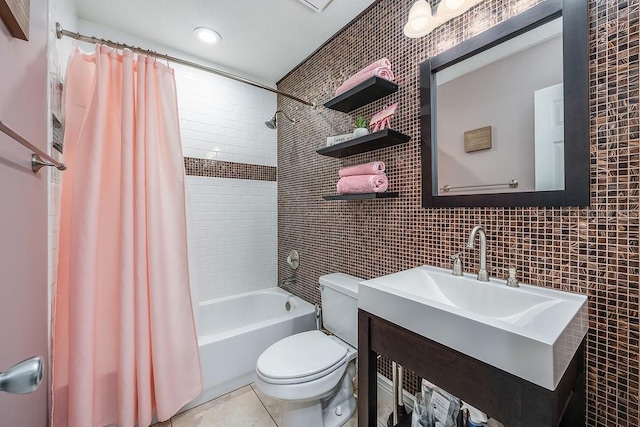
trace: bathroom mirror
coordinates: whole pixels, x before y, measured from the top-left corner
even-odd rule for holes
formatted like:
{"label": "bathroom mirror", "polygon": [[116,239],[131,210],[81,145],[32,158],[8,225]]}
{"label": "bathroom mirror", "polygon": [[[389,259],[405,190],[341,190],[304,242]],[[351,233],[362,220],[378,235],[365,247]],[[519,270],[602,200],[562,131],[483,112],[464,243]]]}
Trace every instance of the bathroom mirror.
{"label": "bathroom mirror", "polygon": [[522,206],[588,206],[589,200],[588,25],[587,5],[583,0],[547,0],[522,13],[422,63],[420,81],[423,192],[422,203],[424,207],[487,206],[517,207]]}

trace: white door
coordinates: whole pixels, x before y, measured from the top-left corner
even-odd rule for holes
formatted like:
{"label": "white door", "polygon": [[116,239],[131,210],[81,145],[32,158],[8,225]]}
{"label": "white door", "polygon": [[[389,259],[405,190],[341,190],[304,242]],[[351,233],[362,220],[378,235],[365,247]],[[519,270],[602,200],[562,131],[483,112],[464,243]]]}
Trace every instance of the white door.
{"label": "white door", "polygon": [[[38,174],[31,173],[30,164],[30,152],[0,132],[0,371],[5,371],[13,365],[29,357],[39,355],[47,359],[48,347],[47,322],[48,314],[47,257],[47,172],[45,168]],[[0,119],[39,148],[46,151],[47,141],[47,0],[31,0],[30,38],[28,42],[12,38],[0,20]],[[45,381],[35,393],[18,395],[0,392],[0,427],[45,427],[47,423],[47,373],[45,369]]]}
{"label": "white door", "polygon": [[535,91],[535,190],[539,191],[564,189],[564,117],[563,84],[559,84]]}

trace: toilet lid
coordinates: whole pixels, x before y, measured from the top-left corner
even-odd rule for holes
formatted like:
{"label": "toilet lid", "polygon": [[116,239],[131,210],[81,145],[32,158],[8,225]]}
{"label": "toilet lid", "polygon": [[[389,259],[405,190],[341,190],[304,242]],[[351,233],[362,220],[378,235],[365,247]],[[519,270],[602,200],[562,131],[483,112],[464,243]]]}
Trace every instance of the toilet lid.
{"label": "toilet lid", "polygon": [[293,335],[283,339],[270,346],[259,358],[257,362],[257,369],[263,376],[273,379],[292,379],[312,376],[329,369],[336,365],[344,362],[348,351],[346,347],[333,340],[320,331],[316,330]]}

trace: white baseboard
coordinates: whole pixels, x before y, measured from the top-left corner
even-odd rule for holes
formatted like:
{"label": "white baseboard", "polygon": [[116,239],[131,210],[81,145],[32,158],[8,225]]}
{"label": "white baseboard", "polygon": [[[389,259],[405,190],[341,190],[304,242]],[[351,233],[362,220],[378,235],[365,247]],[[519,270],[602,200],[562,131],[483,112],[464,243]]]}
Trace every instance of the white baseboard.
{"label": "white baseboard", "polygon": [[[378,398],[384,402],[391,407],[393,407],[392,403],[393,399],[393,386],[392,382],[383,375],[379,373],[377,375],[377,386]],[[408,411],[412,410],[414,405],[414,396],[409,393],[405,390],[403,390],[403,400],[405,407]]]}

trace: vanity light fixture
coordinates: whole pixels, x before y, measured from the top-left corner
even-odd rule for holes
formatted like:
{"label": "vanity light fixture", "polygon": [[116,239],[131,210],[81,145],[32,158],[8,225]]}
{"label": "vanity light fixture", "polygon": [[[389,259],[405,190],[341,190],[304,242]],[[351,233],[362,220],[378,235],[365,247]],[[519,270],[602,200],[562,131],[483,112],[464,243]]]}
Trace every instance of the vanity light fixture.
{"label": "vanity light fixture", "polygon": [[431,7],[426,0],[417,0],[413,5],[410,10],[407,24],[404,27],[404,33],[407,37],[414,38],[422,37],[428,34],[440,25],[453,18],[460,15],[468,10],[473,6],[484,0],[441,0],[437,7],[435,16],[432,14]]}
{"label": "vanity light fixture", "polygon": [[221,41],[221,37],[219,33],[209,28],[205,27],[198,27],[193,30],[195,35],[197,36],[199,40],[207,44],[215,44]]}

